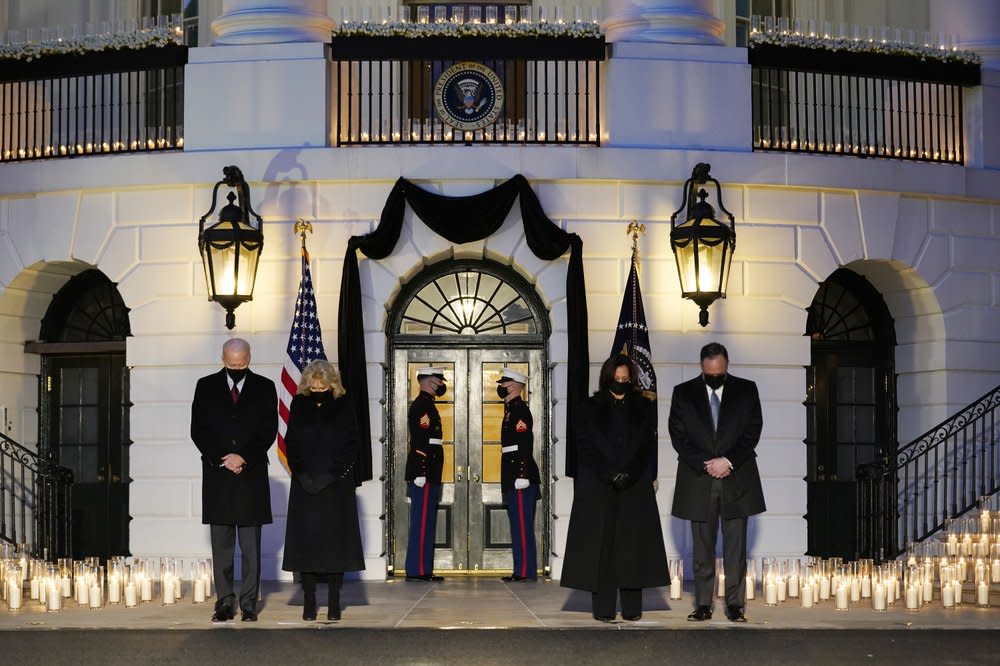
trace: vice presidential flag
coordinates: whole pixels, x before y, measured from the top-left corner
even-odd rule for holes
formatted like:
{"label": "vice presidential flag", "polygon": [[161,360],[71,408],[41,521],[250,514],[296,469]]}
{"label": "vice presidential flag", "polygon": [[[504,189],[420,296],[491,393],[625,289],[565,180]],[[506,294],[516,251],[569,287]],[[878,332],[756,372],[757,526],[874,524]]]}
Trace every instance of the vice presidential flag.
{"label": "vice presidential flag", "polygon": [[638,383],[644,395],[655,400],[657,391],[655,371],[652,362],[648,330],[644,311],[635,258],[633,257],[621,308],[615,337],[612,347],[612,354],[622,353],[627,355],[637,364],[639,372]]}
{"label": "vice presidential flag", "polygon": [[303,370],[313,360],[326,360],[311,277],[308,251],[302,246],[301,276],[279,388],[279,408],[278,453],[281,464],[288,470],[284,437],[287,430],[290,402],[297,391],[297,387]]}

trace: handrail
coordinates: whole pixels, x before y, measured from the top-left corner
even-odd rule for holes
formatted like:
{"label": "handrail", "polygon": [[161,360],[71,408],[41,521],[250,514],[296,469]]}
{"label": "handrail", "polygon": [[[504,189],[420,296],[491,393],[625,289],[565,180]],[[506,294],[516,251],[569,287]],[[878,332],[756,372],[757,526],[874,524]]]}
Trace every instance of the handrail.
{"label": "handrail", "polygon": [[0,540],[15,544],[27,544],[34,556],[51,559],[70,555],[72,548],[71,515],[73,475],[72,470],[45,459],[0,432]]}
{"label": "handrail", "polygon": [[1000,384],[947,419],[897,450],[894,461],[886,458],[856,467],[859,556],[881,560],[894,558],[905,549],[906,543],[922,541],[942,528],[948,520],[957,518],[973,508],[981,497],[992,495],[1000,490],[1000,443],[997,430],[1000,417]]}

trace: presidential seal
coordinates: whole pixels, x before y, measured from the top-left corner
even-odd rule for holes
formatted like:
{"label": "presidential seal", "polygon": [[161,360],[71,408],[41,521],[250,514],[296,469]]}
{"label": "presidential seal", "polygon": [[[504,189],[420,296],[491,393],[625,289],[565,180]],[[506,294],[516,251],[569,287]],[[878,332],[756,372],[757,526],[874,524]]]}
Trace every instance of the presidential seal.
{"label": "presidential seal", "polygon": [[494,123],[502,112],[504,103],[504,93],[501,80],[493,70],[483,64],[472,62],[460,62],[445,70],[435,83],[434,94],[435,108],[442,122],[457,130],[470,131],[481,129]]}

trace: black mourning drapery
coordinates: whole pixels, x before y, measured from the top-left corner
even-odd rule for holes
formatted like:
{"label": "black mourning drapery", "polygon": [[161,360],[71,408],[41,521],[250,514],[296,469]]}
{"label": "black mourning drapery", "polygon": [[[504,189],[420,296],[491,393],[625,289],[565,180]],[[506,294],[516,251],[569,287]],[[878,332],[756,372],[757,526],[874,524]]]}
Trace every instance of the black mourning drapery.
{"label": "black mourning drapery", "polygon": [[498,230],[518,197],[528,246],[542,260],[554,260],[571,250],[566,282],[568,327],[567,408],[565,469],[568,476],[575,476],[577,465],[575,423],[576,408],[588,394],[589,372],[588,330],[585,283],[582,259],[582,241],[578,235],[562,230],[546,216],[537,197],[524,176],[518,174],[491,190],[473,196],[451,197],[427,192],[404,178],[397,180],[386,201],[379,224],[371,233],[349,239],[343,267],[338,317],[338,359],[343,382],[353,397],[363,447],[355,472],[356,484],[372,478],[369,407],[361,291],[356,250],[361,250],[370,259],[383,259],[391,254],[400,236],[406,202],[428,227],[449,241],[458,244],[485,239]]}

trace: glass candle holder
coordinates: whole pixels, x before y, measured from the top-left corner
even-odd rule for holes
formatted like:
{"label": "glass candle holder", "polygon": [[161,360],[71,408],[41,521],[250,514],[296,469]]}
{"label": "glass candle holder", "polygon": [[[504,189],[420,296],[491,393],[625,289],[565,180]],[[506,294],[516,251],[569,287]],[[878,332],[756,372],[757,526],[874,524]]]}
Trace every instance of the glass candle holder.
{"label": "glass candle holder", "polygon": [[677,559],[668,561],[668,567],[670,579],[670,587],[669,598],[673,600],[678,600],[682,598],[683,564],[683,560]]}

